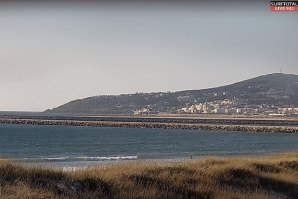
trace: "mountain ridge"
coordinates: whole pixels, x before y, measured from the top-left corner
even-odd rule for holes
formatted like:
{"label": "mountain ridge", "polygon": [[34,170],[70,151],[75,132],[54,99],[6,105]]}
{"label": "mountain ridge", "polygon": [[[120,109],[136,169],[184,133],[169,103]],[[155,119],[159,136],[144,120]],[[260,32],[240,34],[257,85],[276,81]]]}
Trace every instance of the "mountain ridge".
{"label": "mountain ridge", "polygon": [[274,73],[256,77],[231,84],[217,87],[197,90],[188,90],[172,92],[162,92],[140,93],[131,94],[109,95],[102,95],[73,100],[56,108],[44,111],[45,113],[54,114],[76,114],[87,115],[110,114],[132,114],[137,110],[149,108],[153,113],[164,112],[172,113],[183,107],[193,104],[228,99],[238,99],[243,103],[254,105],[259,105],[264,104],[276,106],[281,105],[298,105],[298,75],[292,74]]}

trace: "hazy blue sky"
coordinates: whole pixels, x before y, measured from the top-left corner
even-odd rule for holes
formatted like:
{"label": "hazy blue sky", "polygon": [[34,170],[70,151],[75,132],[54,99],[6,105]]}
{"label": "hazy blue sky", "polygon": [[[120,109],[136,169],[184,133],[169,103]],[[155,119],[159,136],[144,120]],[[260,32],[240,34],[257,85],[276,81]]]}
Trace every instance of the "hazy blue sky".
{"label": "hazy blue sky", "polygon": [[196,4],[140,4],[74,3],[57,4],[15,3],[0,3],[0,110],[40,111],[57,106],[74,99],[103,94],[112,94],[159,91],[175,91],[189,89],[198,89],[223,85],[232,83],[260,75],[277,72],[282,68],[283,72],[298,74],[297,54],[298,50],[298,13],[269,13],[269,2],[243,6],[224,9],[217,4],[208,5]]}

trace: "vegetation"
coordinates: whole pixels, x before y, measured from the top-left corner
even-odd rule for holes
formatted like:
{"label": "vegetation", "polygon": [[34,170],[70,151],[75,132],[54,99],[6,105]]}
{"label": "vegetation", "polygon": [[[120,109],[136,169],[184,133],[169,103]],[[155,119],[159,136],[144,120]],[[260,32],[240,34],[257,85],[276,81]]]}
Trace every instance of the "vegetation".
{"label": "vegetation", "polygon": [[5,161],[0,163],[1,198],[31,198],[58,198],[124,198],[157,198],[164,199],[169,198],[173,199],[178,198],[218,198],[222,199],[227,198],[237,198],[241,199],[250,198],[258,199],[277,198],[298,198],[298,154],[289,154],[261,157],[240,157],[228,158],[210,157],[199,160],[175,163],[146,163],[134,162],[100,168],[91,168],[86,170],[71,172],[65,172],[53,169],[29,168],[17,166]]}

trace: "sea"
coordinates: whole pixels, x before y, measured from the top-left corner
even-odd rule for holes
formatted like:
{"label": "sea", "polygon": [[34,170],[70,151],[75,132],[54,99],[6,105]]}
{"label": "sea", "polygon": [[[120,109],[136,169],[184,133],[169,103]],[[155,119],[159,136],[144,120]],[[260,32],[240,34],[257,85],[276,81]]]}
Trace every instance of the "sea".
{"label": "sea", "polygon": [[235,156],[272,154],[298,151],[298,134],[276,133],[232,132],[222,131],[192,130],[133,128],[91,127],[69,126],[51,126],[0,124],[0,159],[8,159],[15,164],[31,166],[35,166],[56,167],[66,169],[70,169],[86,168],[90,166],[113,164],[132,161],[157,161],[161,162],[174,161],[181,161],[195,159],[199,159],[208,156]]}

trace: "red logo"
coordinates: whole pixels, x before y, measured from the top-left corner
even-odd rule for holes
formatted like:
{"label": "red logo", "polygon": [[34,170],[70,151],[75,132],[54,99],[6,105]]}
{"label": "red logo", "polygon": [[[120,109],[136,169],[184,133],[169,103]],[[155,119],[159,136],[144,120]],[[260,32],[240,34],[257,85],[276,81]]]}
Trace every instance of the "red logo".
{"label": "red logo", "polygon": [[298,1],[271,1],[270,4],[270,10],[273,12],[291,12],[298,11]]}

